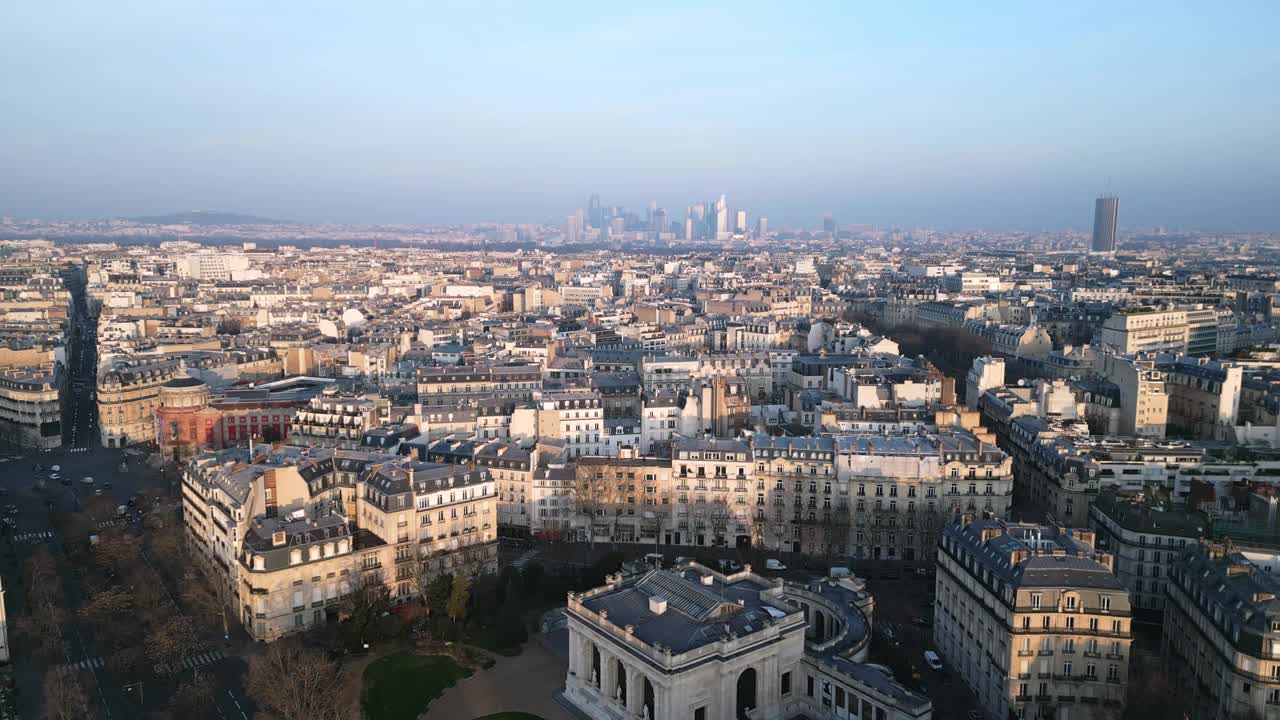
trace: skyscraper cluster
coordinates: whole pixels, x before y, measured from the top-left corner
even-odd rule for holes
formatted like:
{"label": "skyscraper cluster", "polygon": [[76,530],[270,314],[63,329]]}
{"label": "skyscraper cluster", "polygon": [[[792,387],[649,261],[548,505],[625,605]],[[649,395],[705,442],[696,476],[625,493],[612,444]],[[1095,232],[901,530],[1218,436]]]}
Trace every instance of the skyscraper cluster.
{"label": "skyscraper cluster", "polygon": [[730,207],[726,195],[722,194],[715,200],[691,204],[686,209],[683,222],[671,218],[666,209],[659,207],[655,201],[650,202],[643,216],[628,212],[621,206],[610,207],[603,205],[599,194],[591,194],[585,213],[580,211],[566,219],[562,229],[563,241],[570,244],[594,239],[605,240],[627,232],[647,232],[656,240],[670,239],[691,240],[724,240],[752,235],[763,238],[768,229],[767,218],[758,218],[753,229],[747,209]]}

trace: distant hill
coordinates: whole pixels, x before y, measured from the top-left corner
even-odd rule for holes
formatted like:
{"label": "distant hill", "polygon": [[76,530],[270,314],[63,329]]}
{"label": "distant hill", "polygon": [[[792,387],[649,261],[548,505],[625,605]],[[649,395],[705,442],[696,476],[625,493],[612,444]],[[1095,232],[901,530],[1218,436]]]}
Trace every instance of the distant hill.
{"label": "distant hill", "polygon": [[137,223],[164,225],[173,224],[182,224],[200,226],[240,225],[272,225],[287,224],[287,221],[265,218],[249,215],[226,212],[212,211],[188,211],[164,215],[136,217],[126,219]]}

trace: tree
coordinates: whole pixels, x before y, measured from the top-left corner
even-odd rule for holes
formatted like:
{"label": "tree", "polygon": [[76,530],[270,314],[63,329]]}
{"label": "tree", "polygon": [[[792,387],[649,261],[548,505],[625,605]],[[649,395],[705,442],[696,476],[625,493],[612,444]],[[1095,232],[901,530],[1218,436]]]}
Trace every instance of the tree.
{"label": "tree", "polygon": [[188,567],[183,574],[183,582],[180,592],[184,605],[200,622],[205,628],[225,628],[227,602],[225,598],[225,586],[193,565]]}
{"label": "tree", "polygon": [[247,692],[258,706],[285,720],[343,720],[346,710],[333,698],[341,696],[336,686],[338,679],[338,665],[319,651],[306,648],[294,639],[290,638],[271,643],[265,651],[249,657],[245,683]]}
{"label": "tree", "polygon": [[529,637],[524,623],[522,608],[517,590],[518,585],[513,583],[508,590],[506,599],[498,613],[494,631],[495,642],[499,648],[515,648],[524,643]]}
{"label": "tree", "polygon": [[427,554],[418,553],[413,560],[412,573],[412,579],[417,596],[430,608],[430,603],[428,599],[432,583],[438,578],[444,574],[442,558],[444,554],[439,552]]}
{"label": "tree", "polygon": [[360,641],[371,639],[370,631],[376,629],[376,621],[390,608],[390,597],[387,589],[374,574],[362,574],[350,593],[344,600],[344,607],[350,629]]}
{"label": "tree", "polygon": [[145,652],[141,647],[133,646],[119,648],[105,658],[105,666],[109,671],[123,679],[130,680],[135,680],[149,674],[146,664],[146,657]]}
{"label": "tree", "polygon": [[119,587],[109,587],[93,594],[80,611],[81,616],[92,623],[104,623],[116,617],[130,613],[133,608],[133,597],[129,591]]}
{"label": "tree", "polygon": [[214,699],[215,687],[211,678],[207,673],[196,672],[190,680],[180,683],[173,693],[169,703],[169,708],[173,717],[181,717],[187,720],[208,720],[213,716],[215,711]]}
{"label": "tree", "polygon": [[524,592],[529,596],[534,596],[539,592],[545,572],[541,564],[533,562],[526,565],[522,572],[522,579]]}
{"label": "tree", "polygon": [[605,477],[605,473],[599,466],[581,462],[575,467],[575,495],[576,511],[584,524],[589,545],[593,548],[596,533],[595,526],[597,522],[606,523],[608,528],[607,532],[611,539],[615,533],[616,522],[622,511],[621,505],[626,499],[623,483],[616,483]]}
{"label": "tree", "polygon": [[49,720],[82,720],[91,716],[87,696],[77,677],[73,674],[61,674],[55,670],[50,670],[45,673],[43,688],[45,712]]}
{"label": "tree", "polygon": [[141,559],[141,548],[136,538],[119,531],[111,530],[99,534],[97,543],[94,547],[94,560],[100,566],[110,571],[118,574],[123,572],[127,569],[140,563]]}
{"label": "tree", "polygon": [[486,572],[496,557],[497,547],[496,541],[484,542],[477,541],[460,545],[459,548],[449,553],[448,559],[455,575],[464,574],[473,579]]}
{"label": "tree", "polygon": [[159,666],[162,671],[169,672],[176,670],[180,663],[195,652],[200,646],[193,621],[185,615],[176,615],[156,626],[148,635],[145,642],[146,654],[149,661]]}
{"label": "tree", "polygon": [[461,622],[465,617],[470,595],[471,580],[465,575],[459,574],[454,577],[448,603],[448,615],[455,622]]}
{"label": "tree", "polygon": [[63,628],[66,622],[66,611],[63,605],[62,583],[57,575],[52,554],[48,547],[43,545],[36,548],[24,564],[27,592],[27,615],[20,620],[17,628],[18,634],[28,640],[37,653],[46,657],[55,657],[62,648]]}
{"label": "tree", "polygon": [[429,613],[434,616],[440,616],[448,613],[448,605],[454,582],[452,574],[442,573],[433,577],[428,586],[425,599]]}

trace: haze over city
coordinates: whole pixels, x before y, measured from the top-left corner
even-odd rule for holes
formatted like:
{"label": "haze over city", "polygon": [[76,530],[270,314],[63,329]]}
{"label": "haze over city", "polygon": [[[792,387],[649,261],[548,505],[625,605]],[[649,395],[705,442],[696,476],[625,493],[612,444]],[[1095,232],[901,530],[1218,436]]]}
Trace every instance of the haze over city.
{"label": "haze over city", "polygon": [[638,3],[0,0],[0,720],[1280,720],[1280,6],[1276,3]]}
{"label": "haze over city", "polygon": [[1088,229],[1091,197],[1109,189],[1126,197],[1121,226],[1240,230],[1280,229],[1279,59],[1272,34],[1280,19],[1276,4],[1105,3],[952,5],[768,4],[648,5],[626,9],[598,3],[401,4],[237,2],[181,6],[143,0],[135,2],[5,3],[0,14],[4,111],[0,118],[0,215],[77,219],[143,215],[203,207],[308,222],[377,223],[558,222],[592,192],[633,208],[656,202],[671,209],[723,192],[779,226],[814,227],[828,211],[845,221],[898,227]]}

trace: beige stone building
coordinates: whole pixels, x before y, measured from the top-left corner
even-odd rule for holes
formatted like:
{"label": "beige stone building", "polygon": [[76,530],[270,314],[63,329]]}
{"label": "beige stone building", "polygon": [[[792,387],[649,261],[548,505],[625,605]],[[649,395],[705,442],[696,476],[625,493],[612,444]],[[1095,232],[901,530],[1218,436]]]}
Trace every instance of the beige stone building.
{"label": "beige stone building", "polygon": [[97,402],[101,444],[105,447],[118,447],[155,441],[154,417],[156,409],[161,406],[160,389],[165,383],[181,374],[181,363],[170,360],[149,360],[138,363],[116,363],[111,369],[100,370],[97,383]]}
{"label": "beige stone building", "polygon": [[1190,720],[1229,718],[1272,720],[1280,715],[1280,580],[1251,561],[1249,551],[1240,551],[1227,544],[1196,545],[1186,550],[1180,562],[1175,564],[1166,587],[1163,642],[1164,666]]}
{"label": "beige stone building", "polygon": [[1112,556],[1094,549],[1094,532],[986,519],[957,518],[944,528],[937,554],[936,607],[934,613],[934,643],[949,671],[962,679],[974,692],[987,718],[1120,718],[1124,705],[1129,669],[1131,623],[1128,591],[1113,574]]}
{"label": "beige stone building", "polygon": [[496,492],[487,471],[415,461],[407,457],[354,451],[281,446],[273,448],[236,448],[197,455],[185,468],[182,480],[185,531],[195,555],[209,570],[230,611],[256,640],[272,640],[342,615],[342,599],[362,584],[383,585],[395,600],[412,598],[422,575],[443,572],[477,574],[496,570]]}
{"label": "beige stone building", "polygon": [[932,702],[900,686],[883,666],[865,664],[870,637],[872,603],[869,595],[851,582],[824,581],[804,586],[758,576],[748,568],[727,576],[692,562],[669,569],[648,569],[637,574],[610,576],[606,585],[583,593],[570,593],[568,605],[569,663],[563,698],[588,717],[651,720],[719,720],[785,718],[883,720],[926,720],[932,716]]}
{"label": "beige stone building", "polygon": [[15,367],[0,367],[0,443],[13,446],[45,449],[58,447],[62,444],[60,377],[59,365],[43,364],[37,366]]}

